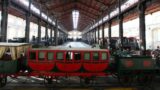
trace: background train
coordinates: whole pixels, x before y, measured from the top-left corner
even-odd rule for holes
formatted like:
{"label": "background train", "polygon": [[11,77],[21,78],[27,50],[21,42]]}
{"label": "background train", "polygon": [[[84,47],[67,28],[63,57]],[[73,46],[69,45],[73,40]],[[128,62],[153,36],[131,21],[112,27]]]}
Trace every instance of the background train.
{"label": "background train", "polygon": [[119,51],[117,50],[111,57],[110,52],[110,51],[106,49],[88,48],[73,48],[55,47],[31,48],[31,44],[21,43],[1,43],[0,48],[1,51],[0,56],[0,86],[2,87],[6,85],[7,81],[7,76],[17,77],[18,76],[32,76],[39,77],[43,78],[49,82],[47,83],[52,83],[52,79],[56,77],[62,76],[66,77],[75,76],[79,77],[85,80],[86,83],[89,83],[90,79],[95,77],[102,76],[111,76],[109,75],[115,76],[121,82],[128,82],[132,83],[131,82],[136,80],[142,82],[142,81],[147,82],[145,81],[150,82],[159,71],[159,66],[155,59],[154,59],[150,56],[134,55],[127,52],[129,51]]}

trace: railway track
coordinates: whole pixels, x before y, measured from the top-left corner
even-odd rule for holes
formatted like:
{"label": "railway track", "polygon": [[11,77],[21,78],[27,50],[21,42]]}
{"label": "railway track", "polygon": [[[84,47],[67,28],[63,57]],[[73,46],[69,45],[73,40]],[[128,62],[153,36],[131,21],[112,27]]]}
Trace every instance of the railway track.
{"label": "railway track", "polygon": [[[76,78],[72,79],[60,78],[60,79],[56,81],[56,79],[55,81],[54,79],[52,84],[44,84],[43,80],[38,79],[34,78],[30,78],[20,77],[22,78],[15,79],[9,78],[11,81],[6,84],[8,85],[3,88],[0,88],[0,90],[160,90],[159,84],[158,82],[154,83],[154,86],[140,85],[135,84],[131,85],[126,85],[124,86],[120,84],[113,78],[108,78],[108,81],[107,82],[103,82],[106,80],[102,78],[98,80],[97,81],[97,82],[93,84],[87,84],[89,85],[84,84],[80,84],[78,81],[80,80],[74,79]],[[102,81],[102,83],[98,83],[101,81]],[[26,79],[28,80],[25,80]]]}

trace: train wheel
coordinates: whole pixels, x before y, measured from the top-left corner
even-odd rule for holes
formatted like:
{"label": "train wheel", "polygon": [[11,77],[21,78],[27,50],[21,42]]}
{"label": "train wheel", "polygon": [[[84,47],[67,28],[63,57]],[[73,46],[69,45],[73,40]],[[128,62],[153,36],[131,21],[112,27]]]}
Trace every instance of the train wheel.
{"label": "train wheel", "polygon": [[131,85],[133,82],[133,77],[124,75],[125,76],[118,76],[118,80],[120,84],[124,86],[127,85]]}
{"label": "train wheel", "polygon": [[44,78],[44,84],[52,84],[53,83],[52,78]]}
{"label": "train wheel", "polygon": [[154,76],[155,75],[144,75],[143,77],[141,76],[138,77],[138,83],[143,84],[151,84],[153,80]]}
{"label": "train wheel", "polygon": [[0,78],[0,87],[2,87],[6,86],[7,82],[7,77],[2,77],[4,78]]}

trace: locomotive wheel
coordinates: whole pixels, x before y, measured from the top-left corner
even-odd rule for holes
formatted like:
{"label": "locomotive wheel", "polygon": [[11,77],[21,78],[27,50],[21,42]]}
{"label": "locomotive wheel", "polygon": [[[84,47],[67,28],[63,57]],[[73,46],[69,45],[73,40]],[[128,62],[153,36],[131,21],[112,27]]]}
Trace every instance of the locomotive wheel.
{"label": "locomotive wheel", "polygon": [[52,82],[52,78],[44,78],[44,84],[52,84],[53,80]]}
{"label": "locomotive wheel", "polygon": [[146,75],[142,77],[139,76],[138,78],[138,82],[141,84],[148,84],[152,83],[154,76],[155,75]]}
{"label": "locomotive wheel", "polygon": [[118,80],[120,84],[125,85],[131,85],[133,81],[133,77],[124,75],[125,76],[118,76]]}
{"label": "locomotive wheel", "polygon": [[0,78],[0,87],[2,87],[6,86],[7,82],[7,77],[3,77],[5,78]]}

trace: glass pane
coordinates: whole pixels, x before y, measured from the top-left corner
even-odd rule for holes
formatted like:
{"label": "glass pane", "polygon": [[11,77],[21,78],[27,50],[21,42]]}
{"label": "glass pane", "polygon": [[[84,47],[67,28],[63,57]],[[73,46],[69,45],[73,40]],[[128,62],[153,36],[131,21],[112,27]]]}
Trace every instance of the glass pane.
{"label": "glass pane", "polygon": [[48,60],[53,60],[54,58],[54,53],[52,52],[48,52],[47,57]]}
{"label": "glass pane", "polygon": [[73,52],[67,52],[66,55],[66,60],[72,60],[73,58]]}
{"label": "glass pane", "polygon": [[104,53],[103,51],[102,56],[102,60],[107,60],[107,53]]}
{"label": "glass pane", "polygon": [[61,52],[59,52],[56,54],[57,60],[63,60],[64,58],[63,57],[63,53]]}
{"label": "glass pane", "polygon": [[36,60],[36,52],[30,52],[30,59],[32,60]]}
{"label": "glass pane", "polygon": [[77,60],[81,60],[81,53],[77,52],[75,53],[74,54],[74,59]]}
{"label": "glass pane", "polygon": [[94,52],[93,55],[93,60],[99,60],[99,56],[98,52]]}
{"label": "glass pane", "polygon": [[39,52],[38,55],[38,59],[40,60],[44,60],[45,58],[45,53],[43,52]]}
{"label": "glass pane", "polygon": [[84,60],[90,60],[90,53],[84,53]]}

